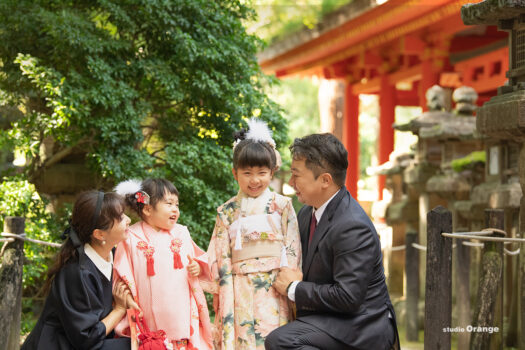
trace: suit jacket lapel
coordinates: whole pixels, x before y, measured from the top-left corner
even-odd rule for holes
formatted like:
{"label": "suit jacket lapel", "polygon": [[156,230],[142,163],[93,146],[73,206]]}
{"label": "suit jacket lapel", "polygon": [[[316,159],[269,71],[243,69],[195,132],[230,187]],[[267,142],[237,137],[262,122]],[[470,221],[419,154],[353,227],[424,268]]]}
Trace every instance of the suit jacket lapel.
{"label": "suit jacket lapel", "polygon": [[310,206],[304,206],[302,212],[298,217],[301,242],[302,249],[302,253],[303,271],[304,269],[304,264],[308,248],[309,229],[311,213],[313,208]]}
{"label": "suit jacket lapel", "polygon": [[[316,229],[314,235],[310,244],[308,246],[308,237],[306,240],[306,246],[308,247],[306,256],[303,260],[303,272],[304,276],[307,276],[312,262],[315,251],[319,243],[322,239],[327,233],[330,227],[332,220],[334,214],[339,204],[347,191],[344,186],[335,197],[330,202],[326,208]],[[308,225],[308,229],[309,231],[309,223]],[[310,233],[308,231],[307,236]]]}

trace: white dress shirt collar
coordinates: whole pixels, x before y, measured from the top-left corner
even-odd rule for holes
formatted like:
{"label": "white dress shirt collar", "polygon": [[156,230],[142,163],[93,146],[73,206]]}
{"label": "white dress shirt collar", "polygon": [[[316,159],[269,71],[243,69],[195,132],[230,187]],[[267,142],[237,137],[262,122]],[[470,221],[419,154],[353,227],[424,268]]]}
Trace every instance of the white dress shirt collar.
{"label": "white dress shirt collar", "polygon": [[111,282],[112,271],[113,267],[113,255],[110,251],[110,260],[108,261],[101,257],[89,243],[86,243],[84,246],[85,253],[95,265],[102,274]]}
{"label": "white dress shirt collar", "polygon": [[326,208],[331,201],[337,194],[341,189],[338,191],[317,209],[313,209],[313,214],[314,212],[317,222],[318,223],[319,223],[324,212]]}

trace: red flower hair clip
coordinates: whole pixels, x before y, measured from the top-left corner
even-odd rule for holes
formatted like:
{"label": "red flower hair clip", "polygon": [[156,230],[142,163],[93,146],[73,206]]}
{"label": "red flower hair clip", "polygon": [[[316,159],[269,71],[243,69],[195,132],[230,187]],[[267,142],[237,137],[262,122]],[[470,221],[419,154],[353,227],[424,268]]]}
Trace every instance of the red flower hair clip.
{"label": "red flower hair clip", "polygon": [[150,197],[146,192],[142,191],[139,191],[135,193],[135,197],[138,203],[149,204],[150,202]]}

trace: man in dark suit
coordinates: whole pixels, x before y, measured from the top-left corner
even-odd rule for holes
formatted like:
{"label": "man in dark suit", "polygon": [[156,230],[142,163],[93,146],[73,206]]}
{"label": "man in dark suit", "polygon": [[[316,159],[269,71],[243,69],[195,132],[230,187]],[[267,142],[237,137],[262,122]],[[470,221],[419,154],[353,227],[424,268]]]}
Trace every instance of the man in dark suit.
{"label": "man in dark suit", "polygon": [[394,312],[385,282],[379,238],[371,221],[356,200],[352,198],[344,185],[348,163],[346,150],[339,140],[331,134],[314,134],[295,140],[290,148],[292,153],[291,177],[289,183],[295,190],[300,202],[305,204],[298,214],[303,254],[302,272],[283,267],[273,284],[277,291],[296,303],[297,319],[275,330],[268,335],[265,342],[266,349],[325,349],[329,350],[348,349],[363,349],[372,350],[391,349],[397,341],[397,330]]}

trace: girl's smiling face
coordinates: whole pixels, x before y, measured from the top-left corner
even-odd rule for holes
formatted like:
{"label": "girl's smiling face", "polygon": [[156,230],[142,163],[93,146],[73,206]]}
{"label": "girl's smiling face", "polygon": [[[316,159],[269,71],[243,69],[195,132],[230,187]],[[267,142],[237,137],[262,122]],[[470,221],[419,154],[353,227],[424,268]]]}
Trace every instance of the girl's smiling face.
{"label": "girl's smiling face", "polygon": [[238,183],[241,190],[247,195],[251,197],[256,197],[263,193],[269,185],[273,175],[273,171],[269,168],[265,166],[254,166],[252,167],[247,167],[235,169],[236,168],[232,169],[233,174],[235,179]]}
{"label": "girl's smiling face", "polygon": [[157,231],[162,230],[170,231],[175,225],[180,215],[179,208],[179,200],[177,195],[170,193],[166,193],[163,199],[157,202],[154,207],[150,205],[146,205],[143,210],[145,221]]}

